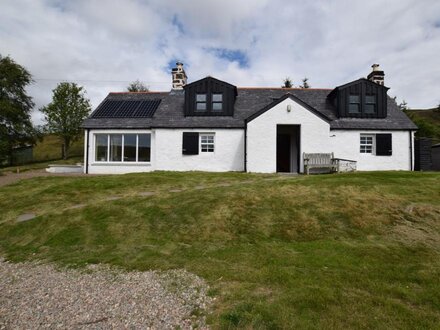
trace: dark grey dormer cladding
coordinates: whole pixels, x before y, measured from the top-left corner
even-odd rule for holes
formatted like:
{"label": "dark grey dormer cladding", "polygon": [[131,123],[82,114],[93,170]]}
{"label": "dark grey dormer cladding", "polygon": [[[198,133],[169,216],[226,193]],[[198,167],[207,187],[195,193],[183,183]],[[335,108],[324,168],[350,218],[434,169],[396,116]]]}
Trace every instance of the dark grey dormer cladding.
{"label": "dark grey dormer cladding", "polygon": [[185,116],[233,116],[235,100],[237,95],[237,88],[230,84],[211,77],[208,77],[192,83],[184,87],[185,93],[185,107],[184,112]]}
{"label": "dark grey dormer cladding", "polygon": [[340,118],[344,117],[357,118],[387,118],[387,92],[388,88],[384,86],[363,78],[335,88],[329,96],[329,100],[333,104],[337,111],[337,116]]}

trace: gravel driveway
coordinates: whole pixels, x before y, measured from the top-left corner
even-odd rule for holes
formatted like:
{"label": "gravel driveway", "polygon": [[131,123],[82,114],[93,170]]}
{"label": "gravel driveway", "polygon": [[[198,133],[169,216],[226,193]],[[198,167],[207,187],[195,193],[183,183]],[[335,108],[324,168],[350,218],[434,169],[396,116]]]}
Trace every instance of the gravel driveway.
{"label": "gravel driveway", "polygon": [[56,269],[50,265],[40,265],[33,263],[11,263],[0,259],[0,329],[72,328],[77,329],[173,329],[177,328],[188,329],[195,327],[206,328],[205,317],[211,299],[206,296],[207,286],[203,280],[196,276],[183,270],[176,270],[164,272],[128,272],[104,266],[90,266],[85,269]]}

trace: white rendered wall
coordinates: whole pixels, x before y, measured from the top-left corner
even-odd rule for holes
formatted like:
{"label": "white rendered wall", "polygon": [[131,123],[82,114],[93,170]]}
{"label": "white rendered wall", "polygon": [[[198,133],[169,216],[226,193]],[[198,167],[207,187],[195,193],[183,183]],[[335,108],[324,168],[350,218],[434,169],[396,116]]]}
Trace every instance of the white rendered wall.
{"label": "white rendered wall", "polygon": [[[194,171],[212,171],[216,172],[229,171],[244,171],[244,129],[163,129],[141,130],[119,130],[90,130],[89,135],[89,162],[88,173],[95,174],[115,174],[141,172],[147,172],[155,170]],[[95,162],[95,134],[102,134],[131,134],[151,133],[151,163],[116,162]],[[183,132],[213,133],[215,141],[215,148],[214,152],[206,153],[199,152],[198,155],[182,155]]]}
{"label": "white rendered wall", "polygon": [[[342,130],[333,130],[330,135],[334,135],[331,139],[332,150],[334,150],[335,157],[353,160],[357,160],[357,170],[363,171],[382,170],[411,170],[411,139],[413,138],[413,133],[410,134],[409,131],[364,131]],[[386,133],[392,134],[392,156],[377,156],[373,154],[360,153],[360,134],[381,134]]]}
{"label": "white rendered wall", "polygon": [[[302,155],[304,152],[309,153],[325,153],[333,151],[330,142],[330,127],[328,123],[290,98],[283,101],[248,123],[247,132],[247,171],[251,172],[272,173],[276,172],[276,155],[277,125],[300,125],[300,171],[303,172],[303,162]],[[291,105],[291,112],[287,111],[287,105]]]}
{"label": "white rendered wall", "polygon": [[[244,129],[155,129],[156,140],[154,151],[156,159],[156,170],[187,171],[211,171],[215,172],[230,171],[244,171]],[[182,155],[182,140],[183,132],[214,133],[215,149],[213,153],[205,153],[199,152],[199,155]]]}

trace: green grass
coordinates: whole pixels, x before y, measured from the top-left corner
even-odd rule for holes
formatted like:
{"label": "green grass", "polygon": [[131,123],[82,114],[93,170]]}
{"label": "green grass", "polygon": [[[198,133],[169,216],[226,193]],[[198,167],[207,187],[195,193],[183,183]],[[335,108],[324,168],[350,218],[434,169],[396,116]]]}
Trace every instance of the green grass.
{"label": "green grass", "polygon": [[[12,261],[39,260],[80,267],[88,263],[106,263],[137,270],[184,268],[206,279],[216,300],[209,320],[214,328],[259,328],[263,329],[290,328],[360,328],[399,329],[436,328],[440,322],[440,173],[383,172],[286,178],[274,181],[264,180],[271,175],[156,172],[120,176],[62,177],[36,178],[0,188],[0,253]],[[16,216],[26,212],[35,212],[39,217],[26,223],[15,223]],[[84,209],[63,210],[79,203],[88,203]],[[155,196],[139,197],[138,192],[155,191]],[[108,195],[125,197],[114,201],[105,200]],[[179,193],[168,192],[173,188],[188,189]],[[224,182],[232,183],[229,187],[216,186]],[[191,189],[202,184],[206,189]]]}
{"label": "green grass", "polygon": [[[35,162],[43,162],[62,158],[62,141],[57,135],[49,134],[45,135],[41,141],[37,141],[37,143],[34,147],[33,152],[33,157]],[[82,135],[81,135],[80,139],[72,143],[72,144],[68,153],[69,157],[82,157],[84,150],[84,139]]]}

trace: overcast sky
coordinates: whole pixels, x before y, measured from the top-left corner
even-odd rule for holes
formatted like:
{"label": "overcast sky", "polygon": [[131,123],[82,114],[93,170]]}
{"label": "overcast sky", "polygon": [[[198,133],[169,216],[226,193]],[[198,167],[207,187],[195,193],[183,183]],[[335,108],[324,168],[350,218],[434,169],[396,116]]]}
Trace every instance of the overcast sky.
{"label": "overcast sky", "polygon": [[[440,101],[440,0],[434,0],[332,0],[312,1],[270,0],[193,0],[189,1],[175,0],[80,0],[74,1],[52,0],[0,0],[0,55],[8,55],[31,72],[35,82],[29,90],[38,108],[50,102],[53,88],[61,81],[74,81],[84,86],[95,108],[110,91],[123,91],[130,81],[138,79],[145,82],[151,90],[169,90],[171,86],[170,69],[178,59],[183,62],[190,82],[210,75],[238,86],[281,86],[283,79],[289,76],[297,86],[307,76],[312,87],[331,88],[367,75],[371,70],[371,64],[378,63],[385,72],[385,83],[390,89],[388,94],[406,100],[412,108],[435,107]],[[33,116],[35,123],[41,123],[41,114],[36,110]]]}

